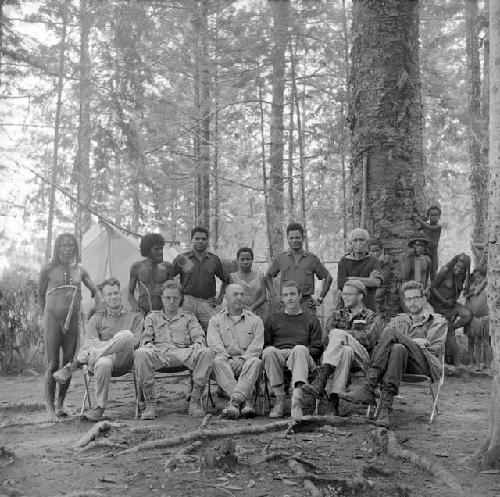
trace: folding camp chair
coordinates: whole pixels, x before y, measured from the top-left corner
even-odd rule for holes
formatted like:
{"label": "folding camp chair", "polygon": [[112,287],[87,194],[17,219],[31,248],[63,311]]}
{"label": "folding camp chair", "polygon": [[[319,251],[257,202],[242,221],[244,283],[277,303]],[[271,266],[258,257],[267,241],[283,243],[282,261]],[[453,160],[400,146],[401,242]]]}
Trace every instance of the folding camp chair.
{"label": "folding camp chair", "polygon": [[[128,369],[126,370],[112,370],[111,377],[113,382],[121,382],[132,381],[134,388],[134,396],[136,400],[137,398],[138,394],[137,385],[134,369]],[[83,371],[84,384],[85,388],[82,404],[81,408],[80,415],[83,415],[85,408],[85,406],[87,403],[90,410],[92,408],[91,399],[89,389],[90,385],[93,375],[89,373],[87,366],[84,366]],[[138,406],[136,401],[136,408],[135,417],[139,416],[137,410]]]}

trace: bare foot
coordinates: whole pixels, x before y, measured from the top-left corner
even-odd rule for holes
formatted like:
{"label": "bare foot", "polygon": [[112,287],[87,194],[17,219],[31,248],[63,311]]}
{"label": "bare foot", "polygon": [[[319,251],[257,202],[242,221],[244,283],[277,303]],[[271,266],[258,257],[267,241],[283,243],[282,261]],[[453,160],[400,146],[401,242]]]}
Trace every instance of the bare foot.
{"label": "bare foot", "polygon": [[47,409],[47,422],[51,423],[55,423],[59,422],[59,418],[56,414],[56,412],[52,409]]}
{"label": "bare foot", "polygon": [[72,413],[63,406],[57,406],[56,411],[55,411],[57,416],[60,417],[71,417],[72,415]]}

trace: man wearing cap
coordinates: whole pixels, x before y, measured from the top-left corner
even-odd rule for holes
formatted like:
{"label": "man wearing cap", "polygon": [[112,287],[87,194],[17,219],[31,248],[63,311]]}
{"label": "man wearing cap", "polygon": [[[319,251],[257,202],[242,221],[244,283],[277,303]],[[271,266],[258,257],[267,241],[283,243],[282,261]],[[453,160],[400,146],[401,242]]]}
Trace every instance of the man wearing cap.
{"label": "man wearing cap", "polygon": [[364,380],[341,396],[348,401],[370,404],[375,404],[375,388],[380,385],[380,402],[375,423],[380,426],[389,427],[393,398],[397,395],[401,378],[403,373],[428,375],[434,381],[440,377],[442,372],[442,363],[439,356],[443,355],[447,332],[447,321],[443,316],[428,311],[425,306],[424,288],[420,282],[410,281],[403,284],[402,289],[405,305],[408,311],[393,318],[380,334],[378,341],[371,354],[371,361]]}
{"label": "man wearing cap", "polygon": [[[304,311],[306,310],[315,314],[316,310],[316,306],[321,305],[332,283],[333,279],[329,272],[323,264],[315,254],[303,250],[304,233],[304,229],[302,225],[298,223],[290,223],[287,227],[286,231],[289,250],[280,254],[274,259],[265,276],[266,285],[272,297],[277,298],[273,286],[273,278],[280,273],[281,277],[281,283],[288,281],[293,281],[297,283],[302,291],[301,306]],[[319,280],[324,280],[320,294],[317,299],[313,299],[314,291],[314,279],[315,275]]]}
{"label": "man wearing cap", "polygon": [[419,234],[413,236],[408,243],[409,250],[401,255],[400,259],[401,277],[402,283],[412,280],[421,282],[426,291],[430,283],[431,265],[431,260],[427,253],[427,249],[429,242],[427,238]]}
{"label": "man wearing cap", "polygon": [[304,392],[319,398],[326,392],[329,398],[331,414],[339,415],[339,394],[345,393],[351,369],[356,370],[366,371],[370,361],[369,353],[373,348],[383,327],[383,322],[377,314],[364,306],[363,300],[367,293],[364,284],[358,280],[349,280],[345,284],[341,294],[346,308],[333,311],[327,321],[323,342],[325,347],[317,377],[313,383],[302,386]]}
{"label": "man wearing cap", "polygon": [[358,280],[362,282],[366,288],[367,294],[364,300],[364,305],[369,309],[376,311],[375,293],[377,288],[381,286],[383,282],[383,277],[381,273],[381,268],[379,260],[375,257],[369,254],[368,249],[369,233],[365,230],[360,228],[356,228],[349,233],[348,238],[351,248],[351,252],[340,259],[338,266],[337,283],[338,289],[342,291],[344,286],[347,281]]}

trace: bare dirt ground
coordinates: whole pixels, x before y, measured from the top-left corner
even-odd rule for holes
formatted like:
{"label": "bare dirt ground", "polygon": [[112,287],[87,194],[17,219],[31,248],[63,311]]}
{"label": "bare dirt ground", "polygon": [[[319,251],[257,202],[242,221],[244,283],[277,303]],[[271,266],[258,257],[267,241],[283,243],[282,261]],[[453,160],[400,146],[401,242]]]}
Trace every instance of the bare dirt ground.
{"label": "bare dirt ground", "polygon": [[[111,384],[111,401],[106,413],[111,420],[124,422],[124,426],[112,429],[81,451],[75,450],[75,443],[94,425],[80,421],[78,416],[56,424],[44,423],[42,378],[38,376],[0,377],[0,446],[10,452],[0,451],[0,496],[139,496],[152,495],[176,497],[187,496],[291,497],[314,495],[315,490],[306,489],[290,461],[299,460],[311,474],[334,476],[352,483],[364,479],[365,488],[346,487],[337,481],[315,483],[322,496],[360,495],[367,496],[456,496],[456,492],[438,478],[408,462],[394,459],[381,452],[373,437],[374,427],[369,424],[349,424],[339,427],[324,426],[311,431],[285,434],[285,430],[258,435],[233,437],[237,461],[233,464],[212,464],[224,449],[224,440],[203,441],[190,460],[185,460],[177,467],[165,472],[165,461],[184,446],[117,455],[123,450],[134,446],[142,441],[182,434],[199,429],[201,419],[188,418],[184,395],[187,379],[159,383],[159,418],[148,422],[135,420],[132,383]],[[460,461],[477,449],[486,437],[490,379],[487,375],[447,378],[440,397],[440,414],[432,425],[427,423],[432,401],[424,389],[409,387],[402,388],[403,401],[395,401],[394,430],[402,446],[426,457],[450,472],[463,489],[466,496],[500,496],[500,475],[495,473],[480,473]],[[267,416],[251,420],[225,421],[217,416],[226,401],[214,397],[217,404],[206,431],[270,422]],[[83,394],[82,375],[76,373],[67,400],[68,407],[78,414]],[[353,419],[364,423],[364,411],[343,403],[340,408]],[[263,456],[279,451],[277,458],[262,463]]]}

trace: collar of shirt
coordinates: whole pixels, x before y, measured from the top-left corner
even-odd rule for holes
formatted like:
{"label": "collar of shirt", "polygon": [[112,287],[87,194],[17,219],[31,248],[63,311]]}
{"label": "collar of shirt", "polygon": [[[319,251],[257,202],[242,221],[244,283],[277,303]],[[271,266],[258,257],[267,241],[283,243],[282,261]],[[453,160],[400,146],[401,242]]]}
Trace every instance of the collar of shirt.
{"label": "collar of shirt", "polygon": [[307,252],[303,249],[302,248],[299,252],[295,252],[290,249],[286,252],[286,253],[291,256],[299,255],[302,257],[304,257],[308,255],[308,252]]}
{"label": "collar of shirt", "polygon": [[[235,322],[239,322],[240,320],[245,319],[245,318],[249,311],[243,309],[240,315],[238,316],[232,315],[230,314],[228,309],[224,309],[223,312],[224,315],[234,320],[235,320]],[[236,320],[235,319],[235,318],[239,318]]]}
{"label": "collar of shirt", "polygon": [[431,313],[425,310],[419,315],[419,319],[414,321],[409,313],[406,313],[405,315],[409,324],[414,328],[421,326],[428,322],[432,317]]}
{"label": "collar of shirt", "polygon": [[360,259],[355,258],[353,252],[349,253],[344,256],[346,259],[355,260],[363,260],[369,257],[369,253],[365,253],[365,256]]}
{"label": "collar of shirt", "polygon": [[123,315],[127,312],[123,305],[120,307],[120,311],[117,313],[112,313],[108,306],[106,306],[106,315],[114,317],[122,316]]}
{"label": "collar of shirt", "polygon": [[284,314],[292,316],[296,316],[302,314],[303,314],[303,310],[302,309],[298,310],[300,311],[294,314],[290,314],[287,309],[284,309]]}
{"label": "collar of shirt", "polygon": [[159,311],[161,312],[161,315],[165,320],[170,322],[175,321],[181,318],[186,314],[184,312],[181,307],[178,312],[175,316],[171,317],[168,317],[163,311]]}
{"label": "collar of shirt", "polygon": [[[196,257],[193,250],[191,250],[185,254],[190,258],[193,257],[197,258]],[[208,251],[205,251],[203,257],[204,258],[209,258],[209,254]]]}

